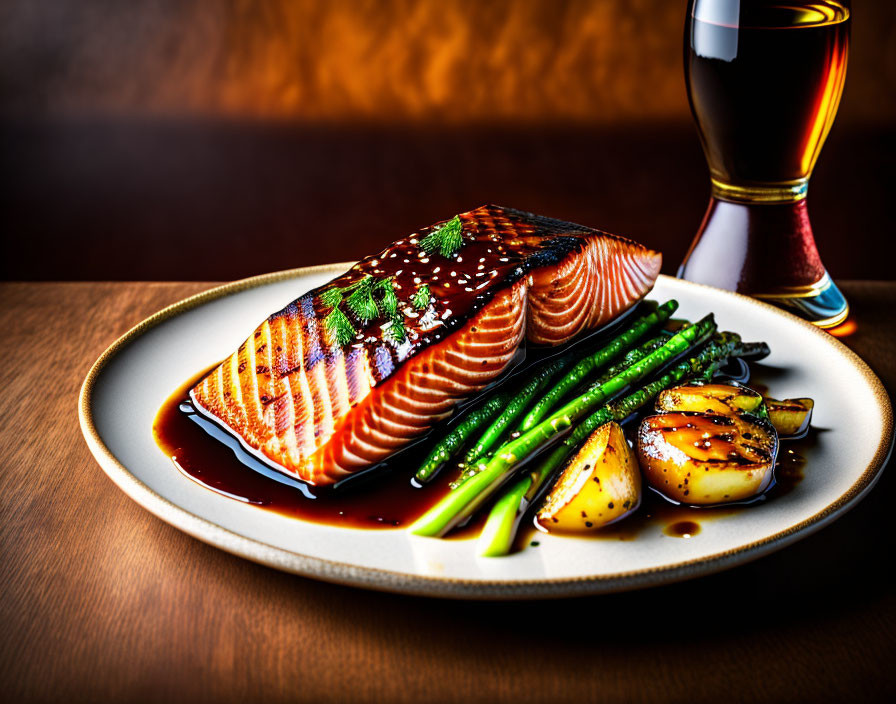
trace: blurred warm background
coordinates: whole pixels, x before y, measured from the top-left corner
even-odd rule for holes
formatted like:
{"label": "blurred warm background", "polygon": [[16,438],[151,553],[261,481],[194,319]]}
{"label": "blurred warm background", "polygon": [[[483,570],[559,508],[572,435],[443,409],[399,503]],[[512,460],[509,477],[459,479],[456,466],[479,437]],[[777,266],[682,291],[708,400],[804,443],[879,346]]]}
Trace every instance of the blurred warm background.
{"label": "blurred warm background", "polygon": [[[682,57],[685,0],[254,0],[158,0],[154,2],[4,0],[0,7],[0,203],[5,279],[229,279],[281,268],[357,258],[420,226],[486,202],[496,202],[618,231],[665,251],[667,272],[673,273],[697,227],[708,197],[708,178],[684,92]],[[845,96],[810,189],[810,210],[822,255],[833,275],[846,278],[893,278],[891,264],[877,253],[894,235],[892,162],[896,152],[896,2],[862,0],[853,7],[853,40]]]}

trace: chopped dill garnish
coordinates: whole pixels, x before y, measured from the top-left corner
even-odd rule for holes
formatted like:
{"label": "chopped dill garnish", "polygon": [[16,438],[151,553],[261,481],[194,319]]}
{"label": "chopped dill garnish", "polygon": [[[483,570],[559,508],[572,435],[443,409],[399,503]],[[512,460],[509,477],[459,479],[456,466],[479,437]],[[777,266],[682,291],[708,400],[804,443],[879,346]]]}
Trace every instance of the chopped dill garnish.
{"label": "chopped dill garnish", "polygon": [[369,275],[357,283],[354,289],[347,298],[346,303],[353,314],[364,324],[379,317],[379,310],[373,295],[373,285],[374,277]]}
{"label": "chopped dill garnish", "polygon": [[337,288],[332,288],[325,291],[320,297],[321,302],[328,307],[335,308],[343,301],[343,293],[341,289]]}
{"label": "chopped dill garnish", "polygon": [[321,302],[331,309],[324,319],[324,324],[332,342],[341,347],[353,341],[358,333],[347,314],[340,308],[344,300],[349,312],[363,325],[379,318],[385,318],[389,321],[383,327],[383,337],[400,344],[408,337],[403,315],[399,309],[400,302],[394,288],[392,277],[379,279],[368,274],[365,277],[343,288],[333,287],[320,295]]}
{"label": "chopped dill garnish", "polygon": [[324,319],[325,326],[331,338],[337,345],[342,346],[347,344],[353,340],[357,333],[350,320],[337,306],[333,308],[331,312]]}
{"label": "chopped dill garnish", "polygon": [[404,317],[399,313],[397,311],[394,315],[390,316],[390,321],[383,331],[385,336],[395,342],[400,343],[404,342],[407,336],[407,332],[404,323]]}
{"label": "chopped dill garnish", "polygon": [[381,301],[383,312],[386,316],[393,317],[397,314],[399,303],[399,299],[395,293],[392,278],[387,278],[379,281],[377,287],[382,293],[382,297]]}
{"label": "chopped dill garnish", "polygon": [[431,294],[428,284],[424,284],[419,286],[416,292],[411,296],[411,304],[418,310],[424,310],[428,307]]}
{"label": "chopped dill garnish", "polygon": [[427,253],[431,254],[437,251],[444,257],[451,258],[463,247],[463,226],[459,216],[455,216],[438,228],[434,229],[421,240],[419,244],[420,248]]}
{"label": "chopped dill garnish", "polygon": [[324,326],[331,340],[340,346],[347,344],[355,337],[356,331],[350,320],[339,308],[343,300],[344,294],[343,289],[332,288],[325,291],[320,297],[321,302],[332,309],[324,319]]}

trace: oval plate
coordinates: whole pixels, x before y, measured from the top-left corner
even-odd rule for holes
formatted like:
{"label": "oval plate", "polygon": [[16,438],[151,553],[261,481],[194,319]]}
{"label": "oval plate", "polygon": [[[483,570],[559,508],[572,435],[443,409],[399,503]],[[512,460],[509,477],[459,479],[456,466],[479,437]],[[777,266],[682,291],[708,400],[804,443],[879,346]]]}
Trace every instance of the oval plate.
{"label": "oval plate", "polygon": [[156,516],[192,536],[237,555],[296,574],[366,588],[443,597],[500,599],[566,596],[610,592],[655,585],[719,571],[777,550],[821,528],[859,502],[880,475],[892,444],[892,408],[882,384],[861,359],[828,334],[783,311],[740,295],[663,276],[650,296],[658,300],[676,298],[681,304],[679,315],[694,320],[713,310],[721,328],[737,330],[745,340],[767,340],[773,353],[763,364],[772,394],[779,398],[809,396],[816,400],[812,425],[821,432],[807,456],[806,476],[793,491],[743,511],[704,522],[701,533],[688,541],[664,536],[660,525],[649,526],[632,541],[539,536],[539,546],[505,558],[477,558],[473,541],[444,541],[410,536],[403,530],[362,530],[309,523],[226,498],[186,478],[155,444],[151,427],[156,413],[174,388],[229,355],[268,314],[348,268],[348,263],[267,274],[218,287],[170,306],[137,325],[106,350],[91,369],[80,391],[80,422],[86,441],[102,468],[125,493]]}

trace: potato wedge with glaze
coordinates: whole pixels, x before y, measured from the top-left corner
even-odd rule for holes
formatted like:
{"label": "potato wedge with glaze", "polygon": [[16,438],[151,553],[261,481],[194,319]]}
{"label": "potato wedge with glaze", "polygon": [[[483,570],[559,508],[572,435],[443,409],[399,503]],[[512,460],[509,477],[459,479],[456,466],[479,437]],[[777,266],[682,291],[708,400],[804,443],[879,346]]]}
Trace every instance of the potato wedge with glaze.
{"label": "potato wedge with glaze", "polygon": [[796,439],[804,436],[808,431],[814,406],[814,400],[810,398],[803,398],[779,400],[767,397],[765,401],[770,421],[777,431],[780,437],[788,439]]}
{"label": "potato wedge with glaze", "polygon": [[772,483],[778,446],[777,432],[769,422],[751,415],[724,415],[708,413],[682,413],[672,412],[645,418],[640,425],[638,436],[638,458],[646,480],[650,486],[676,502],[698,505],[717,504],[748,499],[763,492]]}
{"label": "potato wedge with glaze", "polygon": [[638,508],[641,498],[641,476],[636,457],[618,423],[610,422],[597,428],[565,467],[551,489],[536,517],[539,525],[549,532],[587,533],[619,520]]}
{"label": "potato wedge with glaze", "polygon": [[655,407],[658,412],[682,412],[717,413],[728,415],[754,411],[761,406],[763,399],[759,393],[737,382],[725,383],[708,383],[693,382],[662,391],[657,398]]}

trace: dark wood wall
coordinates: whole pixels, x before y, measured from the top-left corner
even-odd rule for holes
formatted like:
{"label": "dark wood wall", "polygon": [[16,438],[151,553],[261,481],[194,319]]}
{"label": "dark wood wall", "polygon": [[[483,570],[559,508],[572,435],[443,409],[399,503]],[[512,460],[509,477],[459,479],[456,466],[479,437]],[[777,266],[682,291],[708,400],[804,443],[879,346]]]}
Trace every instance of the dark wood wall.
{"label": "dark wood wall", "polygon": [[[686,104],[680,51],[685,3],[668,0],[365,1],[181,2],[124,3],[95,0],[47,3],[7,0],[0,9],[0,209],[3,238],[3,279],[228,279],[280,268],[358,257],[413,229],[485,202],[500,202],[617,231],[664,250],[667,271],[673,272],[701,218],[708,194],[707,173]],[[834,276],[893,278],[886,258],[875,255],[892,237],[892,168],[896,128],[896,3],[863,0],[854,10],[853,45],[844,102],[813,179],[809,206],[824,259]]]}

